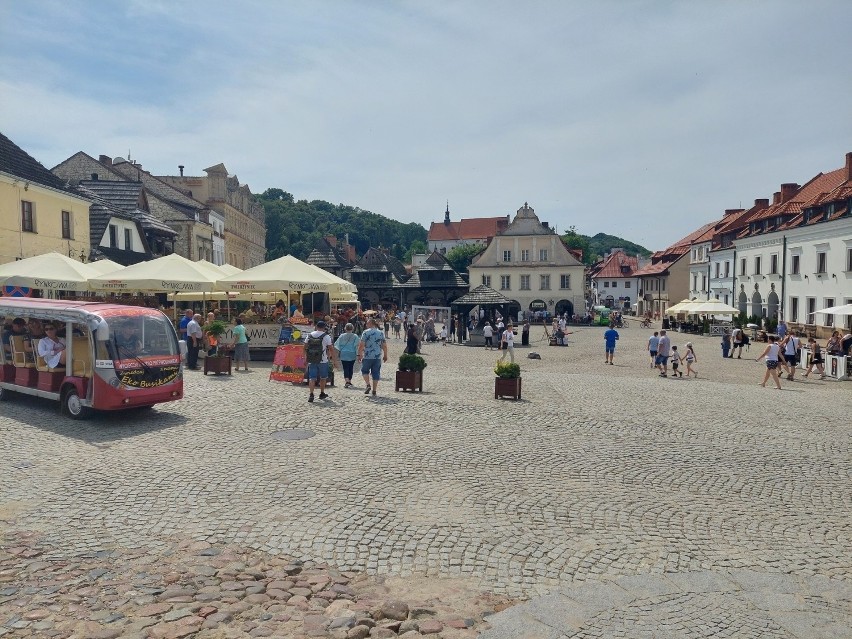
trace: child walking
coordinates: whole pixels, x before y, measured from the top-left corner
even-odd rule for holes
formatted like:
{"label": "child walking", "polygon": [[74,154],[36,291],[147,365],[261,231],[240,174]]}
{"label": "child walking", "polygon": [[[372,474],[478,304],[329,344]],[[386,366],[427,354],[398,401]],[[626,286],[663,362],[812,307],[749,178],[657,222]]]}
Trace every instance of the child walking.
{"label": "child walking", "polygon": [[694,352],[692,343],[688,342],[686,345],[686,352],[685,359],[687,366],[686,374],[688,378],[691,373],[697,378],[698,372],[692,368],[692,364],[697,363],[697,358]]}
{"label": "child walking", "polygon": [[677,351],[677,346],[673,345],[671,348],[671,363],[673,372],[671,377],[683,377],[683,372],[679,371],[679,364],[683,361],[678,352]]}

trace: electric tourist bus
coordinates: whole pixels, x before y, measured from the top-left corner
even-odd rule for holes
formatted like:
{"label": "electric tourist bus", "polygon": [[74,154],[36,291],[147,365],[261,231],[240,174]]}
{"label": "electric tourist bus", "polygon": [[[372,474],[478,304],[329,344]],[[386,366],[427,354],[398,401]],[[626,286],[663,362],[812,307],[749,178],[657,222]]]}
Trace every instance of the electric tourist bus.
{"label": "electric tourist bus", "polygon": [[[85,417],[91,410],[111,411],[132,408],[150,407],[155,404],[181,399],[183,395],[182,356],[186,349],[184,342],[179,342],[172,322],[159,310],[148,308],[107,303],[9,297],[0,297],[0,314],[5,316],[0,383],[0,400],[7,400],[14,392],[60,401],[62,412],[74,419]],[[47,336],[43,330],[45,325],[56,329],[49,331],[55,339],[57,332],[64,343],[64,362],[58,361],[58,353],[45,353],[47,359],[39,355],[39,340]]]}

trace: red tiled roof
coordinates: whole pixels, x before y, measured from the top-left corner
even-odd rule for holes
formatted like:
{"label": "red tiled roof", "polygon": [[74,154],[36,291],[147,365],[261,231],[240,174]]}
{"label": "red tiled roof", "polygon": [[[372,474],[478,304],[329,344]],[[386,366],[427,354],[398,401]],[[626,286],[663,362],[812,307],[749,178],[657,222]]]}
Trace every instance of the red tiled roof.
{"label": "red tiled roof", "polygon": [[647,265],[633,273],[633,276],[639,277],[659,274],[667,270],[669,266],[671,266],[672,262],[659,262]]}
{"label": "red tiled roof", "polygon": [[782,205],[773,205],[764,210],[759,216],[755,216],[751,221],[771,218],[781,214],[788,215],[797,213],[803,208],[817,205],[818,202],[823,200],[824,196],[845,182],[846,172],[845,167],[826,173],[820,173],[799,189],[790,200]]}
{"label": "red tiled roof", "polygon": [[505,215],[500,217],[480,218],[463,219],[457,222],[432,222],[427,237],[427,241],[467,240],[484,239],[496,236],[508,226],[508,220]]}
{"label": "red tiled roof", "polygon": [[[638,267],[638,258],[635,256],[629,256],[624,253],[619,251],[606,258],[593,277],[615,278],[622,277],[633,277]],[[625,265],[629,267],[627,273],[622,272],[621,267]]]}

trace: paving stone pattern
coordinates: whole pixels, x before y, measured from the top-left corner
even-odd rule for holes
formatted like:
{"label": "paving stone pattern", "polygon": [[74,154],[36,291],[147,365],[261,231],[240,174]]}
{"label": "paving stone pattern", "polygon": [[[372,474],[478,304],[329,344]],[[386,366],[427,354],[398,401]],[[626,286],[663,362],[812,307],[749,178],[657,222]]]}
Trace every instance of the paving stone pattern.
{"label": "paving stone pattern", "polygon": [[[613,367],[603,364],[603,328],[582,328],[567,348],[545,346],[532,332],[541,360],[528,360],[522,347],[515,351],[524,377],[524,400],[494,400],[492,367],[498,352],[459,346],[426,345],[425,393],[394,393],[392,367],[404,344],[393,340],[377,398],[362,395],[360,379],[354,389],[332,388],[329,399],[308,404],[306,388],[266,381],[267,364],[255,363],[253,372],[217,377],[187,372],[185,400],[145,411],[73,422],[32,398],[17,397],[0,405],[0,515],[9,572],[20,568],[17,535],[30,535],[40,554],[36,563],[89,560],[88,570],[109,569],[117,557],[163,556],[164,563],[186,562],[187,543],[251,554],[256,565],[298,561],[343,575],[413,579],[456,591],[456,620],[447,596],[442,621],[473,620],[469,629],[443,624],[441,632],[500,632],[501,624],[553,622],[542,636],[847,636],[836,624],[849,620],[852,528],[850,430],[852,382],[788,381],[781,392],[758,386],[765,367],[754,362],[760,345],[753,345],[747,359],[722,360],[716,338],[689,337],[697,350],[699,378],[658,378],[644,353],[648,330],[622,329]],[[538,617],[527,609],[543,596],[573,600],[564,589],[606,586],[626,578],[646,580],[627,595],[578,608],[555,604],[575,626],[562,626],[555,611]],[[10,580],[0,582],[0,635],[23,632],[15,603],[21,592],[6,594]],[[499,603],[467,608],[482,593],[530,601],[490,618]],[[289,441],[275,433],[294,428],[312,430],[313,438]],[[732,587],[724,591],[698,589],[714,575]],[[222,626],[238,634],[244,620],[233,613]],[[734,577],[748,574],[767,583],[743,584]],[[107,629],[109,616],[86,620]],[[675,334],[674,342],[682,349],[687,337]],[[190,624],[180,617],[164,623]]]}

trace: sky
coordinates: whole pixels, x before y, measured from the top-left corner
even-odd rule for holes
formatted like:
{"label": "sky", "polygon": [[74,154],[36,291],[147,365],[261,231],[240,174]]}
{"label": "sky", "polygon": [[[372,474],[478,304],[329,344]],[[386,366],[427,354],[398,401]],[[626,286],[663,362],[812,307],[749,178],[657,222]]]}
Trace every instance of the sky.
{"label": "sky", "polygon": [[278,187],[301,199],[318,199],[360,207],[393,219],[425,225],[442,220],[448,201],[452,219],[513,214],[526,202],[561,232],[573,226],[583,234],[610,233],[658,251],[732,208],[747,207],[757,198],[771,198],[782,182],[805,182],[817,174],[841,167],[852,146],[851,2],[847,0],[579,1],[424,0],[420,1],[172,0],[0,0],[0,130],[49,169],[76,152],[131,157],[152,173],[203,175],[203,169],[221,162],[255,193]]}

